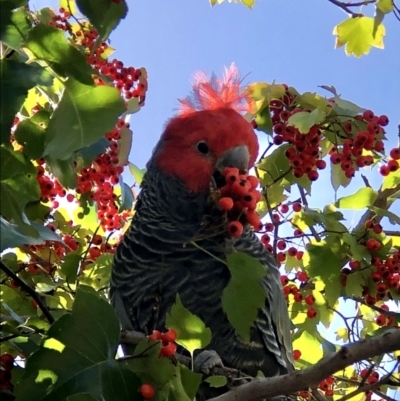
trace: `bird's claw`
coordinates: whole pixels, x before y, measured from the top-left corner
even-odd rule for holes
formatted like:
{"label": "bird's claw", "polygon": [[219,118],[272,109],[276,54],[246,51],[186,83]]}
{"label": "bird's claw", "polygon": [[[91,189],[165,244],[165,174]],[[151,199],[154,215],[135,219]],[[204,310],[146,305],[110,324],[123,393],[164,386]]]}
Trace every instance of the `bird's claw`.
{"label": "bird's claw", "polygon": [[216,351],[212,350],[204,350],[195,357],[194,362],[194,370],[197,372],[202,373],[206,375],[209,375],[215,367],[224,367],[223,363]]}

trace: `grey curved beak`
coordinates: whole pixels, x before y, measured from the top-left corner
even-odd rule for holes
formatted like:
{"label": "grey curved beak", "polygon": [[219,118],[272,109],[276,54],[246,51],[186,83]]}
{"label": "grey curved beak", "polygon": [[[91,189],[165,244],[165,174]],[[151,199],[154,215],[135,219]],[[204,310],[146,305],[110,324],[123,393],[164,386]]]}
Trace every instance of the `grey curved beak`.
{"label": "grey curved beak", "polygon": [[221,171],[226,167],[235,167],[239,169],[242,173],[247,172],[249,165],[250,155],[247,146],[241,145],[227,151],[218,159],[216,164],[215,169]]}

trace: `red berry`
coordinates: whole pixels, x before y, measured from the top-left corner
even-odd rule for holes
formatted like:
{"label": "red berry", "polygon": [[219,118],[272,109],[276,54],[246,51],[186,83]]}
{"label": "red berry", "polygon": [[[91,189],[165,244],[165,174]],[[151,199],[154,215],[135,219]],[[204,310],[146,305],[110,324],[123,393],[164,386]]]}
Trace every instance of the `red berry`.
{"label": "red berry", "polygon": [[374,224],[372,220],[367,220],[365,223],[365,227],[367,228],[371,228],[375,225]]}
{"label": "red berry", "polygon": [[294,350],[293,353],[293,358],[294,360],[298,360],[301,356],[301,351],[299,350]]}
{"label": "red berry", "polygon": [[279,240],[277,243],[277,248],[280,250],[284,250],[286,247],[286,242],[283,240]]}
{"label": "red berry", "polygon": [[379,173],[383,176],[385,176],[389,175],[390,171],[389,167],[386,165],[382,165],[379,169]]}
{"label": "red berry", "polygon": [[162,357],[169,357],[173,356],[176,352],[177,347],[175,343],[173,342],[169,342],[161,348],[160,355]]}
{"label": "red berry", "polygon": [[371,121],[374,117],[374,113],[370,110],[365,110],[362,115],[363,119],[366,121]]}
{"label": "red berry", "polygon": [[390,157],[393,159],[398,160],[400,159],[400,148],[395,148],[391,149],[390,153]]}
{"label": "red berry", "polygon": [[375,224],[374,223],[373,228],[374,233],[378,234],[382,233],[383,229],[381,225],[379,224]]}
{"label": "red berry", "polygon": [[293,257],[297,255],[297,249],[293,247],[290,247],[287,252],[289,256]]}
{"label": "red berry", "polygon": [[319,175],[317,171],[315,170],[310,171],[307,175],[308,179],[311,181],[316,181],[319,177]]}
{"label": "red berry", "polygon": [[316,167],[320,170],[325,169],[326,167],[326,162],[323,160],[317,160],[316,165]]}
{"label": "red berry", "polygon": [[149,340],[161,340],[161,332],[157,330],[154,330],[148,337]]}
{"label": "red berry", "polygon": [[315,318],[317,314],[317,311],[313,308],[309,308],[307,311],[307,317],[310,318]]}
{"label": "red berry", "polygon": [[299,203],[294,203],[292,207],[294,212],[300,212],[302,208],[301,204]]}
{"label": "red berry", "polygon": [[305,303],[310,306],[314,304],[315,300],[314,296],[311,294],[310,294],[305,297]]}
{"label": "red berry", "polygon": [[353,260],[349,262],[349,265],[351,269],[356,270],[360,268],[361,264],[360,262],[356,260]]}
{"label": "red berry", "polygon": [[381,246],[381,244],[376,240],[372,238],[371,238],[366,242],[366,246],[368,250],[374,252],[379,250]]}
{"label": "red berry", "polygon": [[378,315],[375,321],[379,326],[384,326],[386,322],[386,317],[383,315]]}
{"label": "red berry", "polygon": [[389,121],[388,117],[385,115],[381,115],[378,120],[378,124],[383,127],[388,125]]}
{"label": "red berry", "polygon": [[0,356],[0,364],[6,371],[10,371],[13,367],[14,362],[14,358],[11,354],[5,353]]}
{"label": "red berry", "polygon": [[170,329],[165,332],[161,334],[161,340],[165,342],[174,342],[177,338],[177,334],[175,330],[174,329]]}
{"label": "red berry", "polygon": [[289,206],[286,204],[282,204],[280,207],[280,209],[281,213],[285,214],[286,213],[289,211]]}
{"label": "red berry", "polygon": [[153,386],[151,384],[145,383],[140,386],[139,391],[142,396],[145,400],[149,400],[153,398],[155,394],[155,390]]}
{"label": "red berry", "polygon": [[238,221],[232,221],[228,223],[227,230],[230,236],[234,238],[239,237],[243,232],[243,225]]}
{"label": "red berry", "polygon": [[225,211],[228,211],[232,209],[234,205],[234,202],[232,198],[228,197],[223,197],[219,199],[218,203],[220,208]]}
{"label": "red berry", "polygon": [[390,172],[394,172],[398,170],[399,168],[399,163],[398,161],[393,159],[394,160],[389,160],[387,164],[387,166],[390,171]]}
{"label": "red berry", "polygon": [[296,273],[296,277],[299,281],[304,282],[306,282],[308,280],[308,276],[306,272],[304,271],[299,271]]}
{"label": "red berry", "polygon": [[286,275],[281,275],[281,282],[283,287],[287,285],[289,281],[288,276]]}

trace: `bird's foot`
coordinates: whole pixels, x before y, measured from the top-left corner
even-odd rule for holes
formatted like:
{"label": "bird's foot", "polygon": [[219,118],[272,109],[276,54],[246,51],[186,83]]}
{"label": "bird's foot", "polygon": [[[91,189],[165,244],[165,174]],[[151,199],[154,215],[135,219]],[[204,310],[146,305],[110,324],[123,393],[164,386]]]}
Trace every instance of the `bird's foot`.
{"label": "bird's foot", "polygon": [[202,373],[206,375],[209,375],[215,367],[224,367],[223,363],[216,351],[212,350],[204,350],[197,355],[194,360],[194,370],[199,373]]}

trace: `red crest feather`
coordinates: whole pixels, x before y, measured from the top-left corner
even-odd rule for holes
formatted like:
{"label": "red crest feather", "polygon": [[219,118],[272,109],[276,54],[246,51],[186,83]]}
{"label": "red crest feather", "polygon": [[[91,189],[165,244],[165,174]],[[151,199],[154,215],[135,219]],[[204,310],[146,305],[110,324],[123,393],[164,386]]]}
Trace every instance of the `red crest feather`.
{"label": "red crest feather", "polygon": [[248,112],[249,108],[249,100],[242,86],[242,82],[237,68],[233,62],[228,69],[226,67],[222,78],[217,77],[214,73],[210,76],[203,72],[199,72],[194,75],[191,94],[185,98],[179,99],[180,105],[178,115],[183,116],[201,110],[213,110],[221,108],[231,108],[238,112]]}

